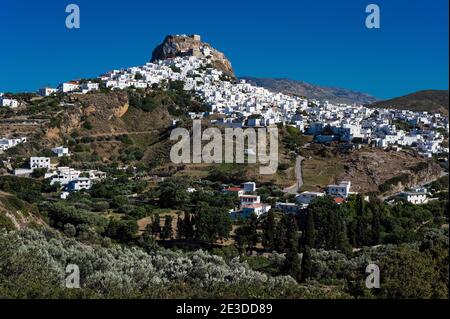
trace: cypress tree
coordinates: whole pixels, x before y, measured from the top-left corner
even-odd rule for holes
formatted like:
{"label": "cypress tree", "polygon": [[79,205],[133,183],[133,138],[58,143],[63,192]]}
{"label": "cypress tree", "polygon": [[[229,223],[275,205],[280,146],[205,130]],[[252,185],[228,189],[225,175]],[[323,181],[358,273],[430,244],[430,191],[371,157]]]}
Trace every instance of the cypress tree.
{"label": "cypress tree", "polygon": [[284,220],[283,218],[277,225],[276,227],[274,241],[274,247],[276,251],[281,253],[285,252],[287,244],[287,232]]}
{"label": "cypress tree", "polygon": [[155,239],[161,232],[160,220],[159,215],[156,215],[153,219],[151,229],[152,234]]}
{"label": "cypress tree", "polygon": [[257,232],[258,224],[258,219],[257,215],[253,214],[252,214],[249,221],[248,228],[248,248],[251,252],[252,251],[259,241],[259,236]]}
{"label": "cypress tree", "polygon": [[291,276],[298,281],[301,279],[301,262],[299,257],[298,250],[295,248],[296,249],[290,248],[286,254],[286,257],[284,265],[285,274]]}
{"label": "cypress tree", "polygon": [[192,239],[194,236],[193,219],[188,211],[187,213],[186,211],[183,224],[184,234],[187,239]]}
{"label": "cypress tree", "polygon": [[311,255],[310,248],[309,246],[305,246],[303,250],[303,252],[301,264],[301,281],[303,282],[310,278],[311,277],[312,269]]}
{"label": "cypress tree", "polygon": [[163,229],[162,230],[161,234],[161,238],[165,240],[166,239],[171,239],[173,235],[173,231],[172,224],[173,219],[172,216],[166,216]]}
{"label": "cypress tree", "polygon": [[315,231],[314,218],[314,214],[311,212],[309,212],[307,218],[306,224],[303,235],[303,246],[315,247]]}
{"label": "cypress tree", "polygon": [[274,250],[275,250],[275,241],[276,223],[274,214],[272,210],[271,209],[268,213],[267,217],[263,224],[263,245],[266,250],[270,252]]}
{"label": "cypress tree", "polygon": [[365,201],[362,195],[358,193],[356,200],[356,232],[355,236],[356,242],[354,243],[358,246],[362,246],[368,243],[368,223],[366,217],[366,208]]}
{"label": "cypress tree", "polygon": [[180,239],[184,238],[185,236],[184,226],[184,222],[180,215],[179,217],[178,215],[177,222],[177,238]]}
{"label": "cypress tree", "polygon": [[339,229],[338,221],[336,217],[336,212],[334,211],[330,211],[329,213],[328,211],[327,222],[327,226],[326,224],[327,229],[326,236],[326,241],[325,248],[329,250],[331,250],[335,249],[337,242],[336,237],[337,239],[338,227]]}
{"label": "cypress tree", "polygon": [[293,277],[298,281],[300,280],[301,272],[301,262],[299,257],[298,248],[298,229],[296,221],[294,215],[284,215],[283,218],[283,225],[285,229],[286,236],[285,243],[286,257],[284,265],[285,273]]}
{"label": "cypress tree", "polygon": [[372,245],[378,245],[380,242],[380,214],[378,210],[379,209],[375,209],[373,213],[372,220],[372,230],[371,228],[372,236]]}

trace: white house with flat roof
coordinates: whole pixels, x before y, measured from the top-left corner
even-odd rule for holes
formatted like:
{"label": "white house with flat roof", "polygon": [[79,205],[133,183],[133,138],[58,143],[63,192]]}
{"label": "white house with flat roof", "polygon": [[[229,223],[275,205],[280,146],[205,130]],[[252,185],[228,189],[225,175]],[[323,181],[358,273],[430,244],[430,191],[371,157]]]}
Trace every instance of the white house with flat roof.
{"label": "white house with flat roof", "polygon": [[17,100],[9,98],[7,98],[2,94],[4,93],[0,93],[0,106],[5,107],[13,108],[17,108],[19,106],[19,102]]}
{"label": "white house with flat roof", "polygon": [[22,138],[10,138],[12,139],[6,138],[1,138],[0,141],[0,151],[4,151],[8,149],[16,146],[19,144],[25,143],[28,140],[24,137]]}
{"label": "white house with flat roof", "polygon": [[52,152],[56,154],[59,157],[70,156],[69,149],[62,146],[58,146],[60,147],[52,148]]}
{"label": "white house with flat roof", "polygon": [[256,183],[254,182],[246,182],[242,184],[242,187],[245,193],[252,193],[256,192]]}
{"label": "white house with flat roof", "polygon": [[57,92],[57,89],[55,88],[45,87],[40,89],[39,88],[38,94],[44,97],[50,96],[51,95]]}
{"label": "white house with flat roof", "polygon": [[243,219],[248,218],[253,214],[254,214],[258,217],[259,217],[263,214],[267,213],[271,208],[271,206],[266,204],[260,203],[254,203],[256,204],[251,204],[243,205],[240,210],[230,212],[230,216],[232,219],[245,218]]}
{"label": "white house with flat roof", "polygon": [[80,89],[80,86],[78,82],[74,81],[69,81],[71,82],[66,82],[59,85],[58,87],[58,91],[60,92],[67,93],[75,91]]}
{"label": "white house with flat roof", "polygon": [[98,90],[99,88],[99,83],[97,83],[89,81],[90,82],[82,83],[80,86],[81,91],[85,94],[85,93]]}
{"label": "white house with flat roof", "polygon": [[58,183],[62,185],[67,185],[72,181],[79,179],[81,172],[73,168],[67,167],[58,167],[56,171],[50,172],[46,174],[45,173],[45,178],[51,178],[51,180],[50,184],[52,185],[56,183]]}
{"label": "white house with flat roof", "polygon": [[90,179],[86,177],[80,177],[77,179],[73,180],[68,183],[67,188],[70,191],[79,191],[85,189],[90,189],[92,185],[92,183]]}
{"label": "white house with flat roof", "polygon": [[424,204],[428,203],[428,196],[427,192],[422,190],[423,191],[413,191],[403,192],[400,194],[400,198],[402,198],[406,200],[406,201],[415,205]]}
{"label": "white house with flat roof", "polygon": [[241,195],[243,196],[239,196],[239,198],[241,206],[253,204],[257,204],[261,203],[260,196],[258,195]]}
{"label": "white house with flat roof", "polygon": [[288,213],[294,214],[298,213],[299,209],[299,208],[296,203],[291,203],[277,202],[275,206],[278,209],[284,213],[290,214]]}
{"label": "white house with flat roof", "polygon": [[295,197],[295,199],[298,204],[305,205],[309,205],[312,201],[318,197],[321,197],[325,195],[325,194],[321,192],[317,192],[305,191]]}
{"label": "white house with flat roof", "polygon": [[344,181],[337,185],[328,185],[326,189],[326,193],[331,196],[335,197],[339,197],[346,198],[349,196],[350,192],[351,182],[349,181]]}
{"label": "white house with flat roof", "polygon": [[50,158],[48,157],[30,157],[30,168],[32,169],[36,169],[43,168],[50,169],[51,165]]}

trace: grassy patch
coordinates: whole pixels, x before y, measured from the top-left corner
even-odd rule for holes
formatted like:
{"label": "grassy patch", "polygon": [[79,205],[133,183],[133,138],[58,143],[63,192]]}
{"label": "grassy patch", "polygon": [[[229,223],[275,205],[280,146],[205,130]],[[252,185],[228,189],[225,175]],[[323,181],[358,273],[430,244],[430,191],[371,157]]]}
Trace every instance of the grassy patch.
{"label": "grassy patch", "polygon": [[302,165],[303,185],[301,189],[303,191],[316,191],[321,189],[330,184],[335,182],[336,177],[341,174],[345,170],[341,162],[336,159],[328,159],[314,158],[303,161]]}

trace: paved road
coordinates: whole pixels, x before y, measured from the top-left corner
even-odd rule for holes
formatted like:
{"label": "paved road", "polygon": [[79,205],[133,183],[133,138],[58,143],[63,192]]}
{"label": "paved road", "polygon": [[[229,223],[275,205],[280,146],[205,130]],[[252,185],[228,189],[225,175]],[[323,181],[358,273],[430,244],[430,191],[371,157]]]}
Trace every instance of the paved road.
{"label": "paved road", "polygon": [[303,184],[302,172],[301,165],[302,162],[305,158],[299,155],[296,159],[295,173],[297,180],[295,184],[284,189],[283,192],[291,194],[298,194],[298,192],[302,186]]}

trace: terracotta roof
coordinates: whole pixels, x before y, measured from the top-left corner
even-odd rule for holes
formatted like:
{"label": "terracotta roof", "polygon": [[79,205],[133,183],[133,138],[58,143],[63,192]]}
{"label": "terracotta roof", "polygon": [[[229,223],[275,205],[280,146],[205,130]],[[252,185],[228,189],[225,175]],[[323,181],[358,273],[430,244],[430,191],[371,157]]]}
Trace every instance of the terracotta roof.
{"label": "terracotta roof", "polygon": [[335,197],[337,198],[334,198],[335,203],[340,204],[344,202],[345,200],[344,199],[340,197]]}
{"label": "terracotta roof", "polygon": [[225,191],[229,191],[236,192],[241,191],[244,189],[237,187],[228,187],[230,188],[226,188]]}

